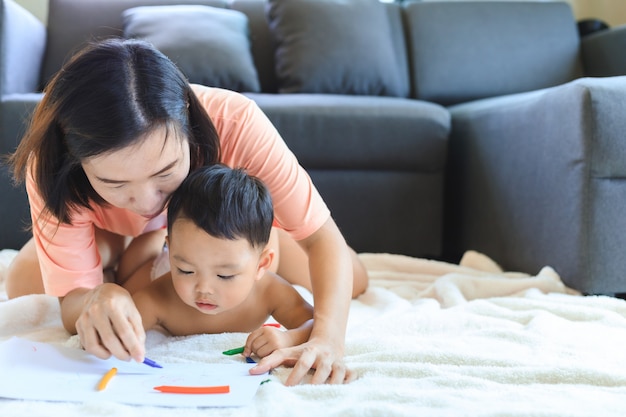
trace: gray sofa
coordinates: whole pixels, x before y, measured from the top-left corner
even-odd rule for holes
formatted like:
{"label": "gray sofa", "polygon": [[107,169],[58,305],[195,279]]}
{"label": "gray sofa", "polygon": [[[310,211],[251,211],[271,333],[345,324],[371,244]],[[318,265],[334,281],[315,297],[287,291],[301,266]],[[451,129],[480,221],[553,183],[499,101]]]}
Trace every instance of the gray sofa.
{"label": "gray sofa", "polygon": [[[51,0],[47,29],[11,0],[0,1],[0,92],[0,153],[8,153],[16,146],[45,83],[71,53],[86,40],[110,36],[140,36],[161,45],[194,81],[239,90],[257,102],[311,175],[351,246],[361,252],[388,252],[456,261],[467,248],[484,252],[506,268],[535,273],[544,265],[552,265],[569,285],[587,293],[625,293],[626,239],[621,227],[626,225],[626,193],[621,191],[626,167],[622,139],[626,86],[626,59],[618,53],[626,35],[621,27],[579,39],[570,6],[559,2],[444,2],[366,3],[300,0],[208,0]],[[186,56],[171,45],[172,34],[185,28],[154,30],[154,18],[147,10],[124,11],[136,6],[177,4],[207,5],[244,13],[254,76],[250,77],[250,65],[238,61],[244,54],[213,60],[209,66],[197,64],[215,52]],[[22,229],[29,219],[23,190],[11,188],[5,167],[1,168],[0,247],[19,247],[29,235]],[[226,63],[244,74],[245,82],[233,83],[228,74],[206,74],[206,69]],[[241,23],[240,13],[225,18],[224,34],[219,30],[194,31],[207,37],[223,35]],[[315,31],[316,37],[291,37],[297,30]],[[242,33],[238,32],[219,42],[228,43]],[[165,26],[176,20],[170,9]]]}

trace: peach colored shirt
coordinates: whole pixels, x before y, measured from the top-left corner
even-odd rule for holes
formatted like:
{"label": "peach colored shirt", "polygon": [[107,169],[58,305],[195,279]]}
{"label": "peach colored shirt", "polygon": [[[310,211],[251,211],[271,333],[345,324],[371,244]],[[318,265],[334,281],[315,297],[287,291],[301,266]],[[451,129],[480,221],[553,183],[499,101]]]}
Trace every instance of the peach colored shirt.
{"label": "peach colored shirt", "polygon": [[[330,212],[306,172],[300,165],[271,123],[254,102],[242,95],[222,89],[194,85],[193,89],[210,116],[220,137],[223,164],[233,167],[245,167],[249,173],[262,179],[270,190],[274,203],[275,225],[285,230],[296,240],[308,237],[322,226],[330,216]],[[150,221],[125,209],[92,205],[93,210],[82,209],[72,214],[72,225],[60,224],[55,220],[44,221],[42,215],[44,204],[32,177],[28,174],[26,184],[30,203],[34,238],[36,245],[46,293],[57,296],[63,296],[73,289],[81,287],[92,288],[103,282],[102,264],[95,242],[95,227],[122,235],[135,237],[139,235],[166,226],[166,212]]]}

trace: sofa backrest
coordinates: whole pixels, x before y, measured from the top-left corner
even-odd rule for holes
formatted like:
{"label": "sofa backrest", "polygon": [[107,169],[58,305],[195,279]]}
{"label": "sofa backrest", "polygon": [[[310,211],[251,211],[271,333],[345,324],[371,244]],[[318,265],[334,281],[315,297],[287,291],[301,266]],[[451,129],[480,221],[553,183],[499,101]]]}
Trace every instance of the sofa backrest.
{"label": "sofa backrest", "polygon": [[[403,3],[385,3],[401,83],[410,84],[410,97],[448,105],[477,99],[538,89],[558,85],[582,76],[579,52],[579,38],[571,7],[565,2],[481,1],[447,2],[443,1],[410,1]],[[123,34],[122,12],[130,7],[155,5],[196,4],[235,9],[248,16],[252,54],[262,92],[276,93],[279,89],[275,63],[275,49],[271,32],[267,22],[266,0],[50,0],[47,43],[42,74],[42,85],[58,70],[66,59],[85,41]]]}
{"label": "sofa backrest", "polygon": [[[275,48],[267,20],[266,13],[267,2],[263,0],[87,0],[49,0],[48,38],[42,73],[42,85],[46,83],[70,56],[85,42],[91,40],[123,35],[123,24],[122,11],[133,7],[184,4],[204,5],[233,9],[244,13],[248,18],[252,55],[261,86],[261,92],[274,93],[278,91],[278,83],[275,68]],[[391,30],[390,36],[393,43],[401,81],[408,92],[409,78],[407,63],[405,38],[400,4],[385,3]]]}
{"label": "sofa backrest", "polygon": [[228,3],[226,0],[49,0],[48,28],[48,37],[42,72],[42,82],[44,83],[52,77],[69,57],[86,42],[101,38],[123,35],[123,25],[122,12],[127,9],[138,6],[178,4],[198,4],[219,7],[227,7]]}
{"label": "sofa backrest", "polygon": [[558,85],[582,76],[582,68],[579,53],[579,39],[575,20],[570,6],[563,2],[487,2],[483,1],[445,2],[428,2],[406,3],[404,13],[413,90],[413,97],[448,105],[477,99],[533,90]]}
{"label": "sofa backrest", "polygon": [[248,16],[252,53],[253,58],[261,86],[261,91],[266,92],[275,93],[278,88],[275,72],[274,49],[270,30],[266,21],[265,12],[265,2],[257,0],[235,0],[231,2],[230,8],[240,11]]}

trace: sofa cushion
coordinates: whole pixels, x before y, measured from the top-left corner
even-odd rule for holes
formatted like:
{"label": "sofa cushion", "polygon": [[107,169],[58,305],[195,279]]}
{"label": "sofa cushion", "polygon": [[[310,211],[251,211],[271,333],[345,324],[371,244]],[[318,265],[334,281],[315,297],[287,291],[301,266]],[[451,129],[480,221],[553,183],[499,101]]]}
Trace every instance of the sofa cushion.
{"label": "sofa cushion", "polygon": [[[441,172],[445,164],[447,141],[450,130],[450,116],[448,110],[437,104],[404,98],[386,97],[316,94],[245,94],[255,101],[276,127],[301,164],[307,169],[349,170],[406,171],[425,173]],[[302,139],[306,131],[306,140]]]}
{"label": "sofa cushion", "polygon": [[245,94],[255,101],[276,127],[287,144],[307,171],[330,209],[334,219],[352,248],[359,252],[391,252],[423,257],[436,257],[441,255],[441,236],[443,208],[443,180],[446,167],[447,141],[450,131],[450,112],[437,104],[403,98],[318,94]]}
{"label": "sofa cushion", "polygon": [[128,9],[123,12],[124,24],[124,36],[147,40],[176,63],[191,82],[238,91],[256,92],[260,91],[258,76],[252,58],[248,33],[248,20],[245,14],[238,11],[199,5],[172,5],[170,6],[142,6]]}
{"label": "sofa cushion", "polygon": [[405,15],[411,70],[417,98],[449,105],[484,98],[533,90],[558,85],[574,79],[582,74],[579,56],[579,38],[571,8],[566,2],[432,2],[406,2]]}
{"label": "sofa cushion", "polygon": [[318,93],[395,96],[407,97],[409,88],[404,79],[392,35],[387,7],[377,0],[268,0],[267,14],[270,29],[276,45],[276,71],[279,82],[279,91],[283,93]]}

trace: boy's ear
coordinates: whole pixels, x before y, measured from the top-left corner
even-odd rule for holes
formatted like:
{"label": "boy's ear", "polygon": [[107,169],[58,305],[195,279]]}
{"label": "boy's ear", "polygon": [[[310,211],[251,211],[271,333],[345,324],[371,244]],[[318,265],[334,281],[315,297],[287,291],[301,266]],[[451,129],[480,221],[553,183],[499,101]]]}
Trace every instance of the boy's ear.
{"label": "boy's ear", "polygon": [[265,273],[269,270],[273,262],[275,257],[275,252],[272,248],[266,247],[261,253],[258,265],[257,274],[257,280],[261,279]]}

